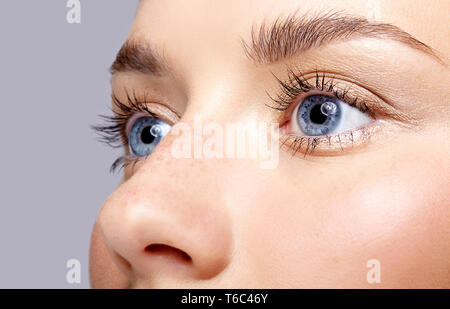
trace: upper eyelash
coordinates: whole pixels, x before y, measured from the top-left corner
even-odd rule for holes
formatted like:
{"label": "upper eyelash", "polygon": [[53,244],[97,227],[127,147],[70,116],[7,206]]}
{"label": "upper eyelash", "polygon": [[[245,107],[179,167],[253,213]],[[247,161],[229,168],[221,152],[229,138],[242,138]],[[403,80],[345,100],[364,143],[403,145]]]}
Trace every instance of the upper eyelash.
{"label": "upper eyelash", "polygon": [[305,78],[301,72],[296,73],[289,67],[287,82],[280,79],[273,74],[280,86],[280,91],[275,98],[268,93],[267,93],[269,97],[277,106],[266,105],[271,108],[280,111],[285,111],[294,103],[296,98],[301,94],[306,93],[312,90],[318,90],[332,93],[337,98],[353,107],[358,108],[361,112],[366,113],[372,116],[374,115],[373,111],[369,108],[365,102],[355,98],[351,101],[347,96],[349,89],[348,87],[343,90],[337,88],[333,77],[325,77],[325,73],[320,74],[316,69],[315,76],[314,86]]}
{"label": "upper eyelash", "polygon": [[99,141],[104,143],[114,148],[119,148],[128,145],[128,138],[125,131],[126,125],[132,115],[138,112],[145,112],[151,117],[158,117],[154,113],[149,110],[146,104],[145,104],[137,98],[135,91],[132,94],[126,91],[127,103],[122,102],[113,92],[111,96],[113,106],[112,110],[113,112],[113,116],[105,115],[100,115],[101,119],[106,123],[102,125],[92,126],[92,128],[99,136]]}
{"label": "upper eyelash", "polygon": [[[356,98],[349,102],[347,96],[348,88],[342,91],[335,87],[334,78],[328,78],[325,81],[325,72],[320,76],[316,69],[314,85],[311,85],[304,77],[302,73],[295,73],[292,69],[288,69],[288,78],[286,82],[274,75],[280,85],[281,91],[275,98],[267,93],[271,100],[279,106],[274,106],[266,105],[278,111],[286,111],[300,94],[308,92],[312,90],[318,90],[331,93],[337,98],[365,113],[373,114],[370,108],[362,101],[360,101]],[[127,98],[127,103],[122,102],[113,92],[111,96],[113,105],[113,116],[101,115],[100,116],[106,124],[91,127],[99,134],[99,141],[104,143],[114,148],[118,148],[128,145],[128,138],[125,131],[127,123],[132,115],[137,112],[145,112],[151,117],[157,118],[157,115],[150,111],[145,104],[137,98],[135,91],[131,94],[125,90]],[[301,147],[305,138],[307,139],[308,145],[305,156],[309,149],[311,154],[320,139],[325,138],[330,142],[330,136],[318,137],[310,137],[304,136],[300,137],[288,136],[283,143],[284,145],[289,138],[294,138],[294,145],[300,144],[294,150],[294,155]],[[115,160],[110,169],[113,172],[135,161],[130,159],[125,155]]]}
{"label": "upper eyelash", "polygon": [[[320,74],[316,69],[315,74],[315,79],[313,85],[307,80],[301,72],[296,73],[290,68],[288,68],[288,76],[287,81],[283,81],[273,74],[280,86],[280,90],[276,97],[273,97],[268,93],[269,98],[278,106],[265,105],[271,108],[283,112],[289,109],[291,105],[295,102],[299,95],[314,90],[319,90],[333,94],[335,97],[349,105],[358,109],[362,112],[374,117],[374,113],[363,100],[358,100],[357,96],[353,99],[348,98],[349,87],[342,90],[337,87],[333,77],[326,77],[324,73]],[[330,135],[318,136],[299,136],[295,134],[287,134],[282,144],[283,145],[289,142],[293,157],[305,144],[304,158],[308,153],[311,155],[319,143],[324,141],[330,144],[333,137],[337,138],[342,151],[341,136],[346,134],[340,133],[334,136]],[[353,132],[348,132],[347,135],[349,135],[353,145]]]}

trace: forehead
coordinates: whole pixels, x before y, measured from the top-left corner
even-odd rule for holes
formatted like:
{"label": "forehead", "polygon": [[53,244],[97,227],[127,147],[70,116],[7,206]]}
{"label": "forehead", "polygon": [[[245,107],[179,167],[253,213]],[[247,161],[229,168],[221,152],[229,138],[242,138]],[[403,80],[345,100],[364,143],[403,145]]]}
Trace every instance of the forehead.
{"label": "forehead", "polygon": [[[338,1],[318,0],[195,0],[188,1],[176,0],[159,1],[150,0],[141,0],[130,36],[142,38],[157,44],[167,44],[166,48],[173,47],[177,49],[188,48],[212,48],[218,45],[221,52],[228,52],[224,45],[235,44],[241,37],[245,39],[250,36],[252,26],[259,25],[264,21],[271,23],[280,16],[284,16],[297,12],[303,14],[313,14],[334,11],[363,17],[376,21],[390,23],[402,29],[447,57],[450,51],[448,40],[443,38],[448,38],[450,34],[450,28],[447,22],[450,9],[450,1],[433,0],[429,1],[417,0],[412,6],[410,0],[342,0]],[[421,23],[416,22],[420,16]]]}

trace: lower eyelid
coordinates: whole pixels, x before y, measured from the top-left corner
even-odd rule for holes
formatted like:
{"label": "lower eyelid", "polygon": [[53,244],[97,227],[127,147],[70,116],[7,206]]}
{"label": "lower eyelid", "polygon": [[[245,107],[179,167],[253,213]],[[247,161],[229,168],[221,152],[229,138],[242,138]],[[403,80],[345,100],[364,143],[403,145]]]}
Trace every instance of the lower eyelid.
{"label": "lower eyelid", "polygon": [[114,161],[110,168],[111,173],[114,173],[123,169],[125,170],[131,167],[131,169],[130,173],[132,174],[136,165],[139,161],[144,160],[147,158],[145,157],[138,157],[132,154],[128,153],[127,153]]}
{"label": "lower eyelid", "polygon": [[[294,156],[300,156],[304,158],[309,156],[340,156],[351,151],[357,151],[363,148],[369,141],[371,136],[380,128],[377,114],[373,111],[377,109],[383,103],[374,101],[378,100],[374,94],[369,104],[363,101],[355,99],[359,97],[366,97],[361,90],[350,90],[336,82],[330,87],[333,91],[327,91],[326,87],[322,87],[326,90],[312,88],[311,90],[301,92],[298,96],[291,101],[286,110],[283,110],[280,121],[282,124],[280,128],[280,140],[281,148],[287,150]],[[346,131],[335,134],[331,133],[324,136],[304,136],[293,134],[292,125],[293,115],[297,109],[307,97],[319,94],[334,97],[346,104],[358,109],[363,113],[370,117],[373,121],[362,126]],[[314,86],[316,82],[308,83]],[[352,101],[349,104],[348,100]]]}
{"label": "lower eyelid", "polygon": [[382,125],[381,121],[374,121],[365,126],[357,128],[353,130],[340,133],[320,136],[302,136],[290,133],[285,127],[280,130],[280,148],[289,152],[293,156],[297,156],[305,158],[309,156],[328,157],[341,156],[348,153],[362,150],[370,141],[375,134],[381,129]]}

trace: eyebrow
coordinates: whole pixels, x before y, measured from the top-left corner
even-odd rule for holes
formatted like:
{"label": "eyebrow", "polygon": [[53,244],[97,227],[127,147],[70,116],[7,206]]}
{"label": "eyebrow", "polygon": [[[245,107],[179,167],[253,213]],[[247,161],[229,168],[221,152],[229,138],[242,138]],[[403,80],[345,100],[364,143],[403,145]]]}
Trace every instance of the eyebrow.
{"label": "eyebrow", "polygon": [[[387,39],[399,42],[428,55],[443,63],[431,47],[413,37],[408,33],[391,24],[385,23],[372,22],[362,17],[348,16],[333,12],[314,16],[292,14],[284,18],[280,17],[268,26],[264,21],[259,27],[253,26],[251,32],[251,39],[249,43],[241,39],[244,52],[248,59],[257,63],[264,64],[274,63],[310,49],[319,47],[330,43],[358,38],[376,38]],[[122,72],[134,71],[156,75],[168,70],[164,61],[151,46],[148,42],[129,39],[120,49],[115,60],[110,68],[111,74]]]}
{"label": "eyebrow", "polygon": [[143,73],[150,73],[154,75],[160,75],[166,68],[163,60],[150,45],[150,44],[143,41],[131,40],[127,40],[123,46],[120,49],[113,63],[110,68],[110,73],[114,75],[115,73],[120,72],[136,71]]}
{"label": "eyebrow", "polygon": [[282,59],[289,58],[300,52],[319,47],[337,41],[344,41],[357,38],[377,38],[393,40],[404,44],[414,49],[425,53],[442,63],[442,62],[431,47],[413,37],[410,34],[391,24],[385,23],[372,22],[362,17],[358,17],[342,15],[336,12],[328,12],[330,13],[321,14],[314,16],[292,14],[285,18],[278,18],[271,25],[267,25],[264,21],[259,27],[252,27],[250,44],[244,41],[246,40],[241,39],[245,54],[249,59],[258,63],[265,64],[276,62]]}

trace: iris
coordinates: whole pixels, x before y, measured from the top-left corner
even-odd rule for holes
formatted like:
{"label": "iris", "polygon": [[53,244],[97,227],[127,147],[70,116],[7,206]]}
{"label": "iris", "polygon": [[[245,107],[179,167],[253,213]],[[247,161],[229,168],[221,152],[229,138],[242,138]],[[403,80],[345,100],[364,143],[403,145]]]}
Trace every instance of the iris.
{"label": "iris", "polygon": [[324,95],[311,95],[304,99],[304,100],[300,105],[297,112],[297,121],[301,131],[306,135],[311,136],[327,135],[334,132],[334,131],[340,124],[342,116],[342,109],[341,102],[339,99]]}
{"label": "iris", "polygon": [[171,127],[170,125],[163,121],[159,119],[150,117],[141,117],[134,123],[131,129],[129,136],[129,141],[130,151],[135,155],[140,157],[148,155],[152,153],[155,148],[166,134],[167,134]]}

